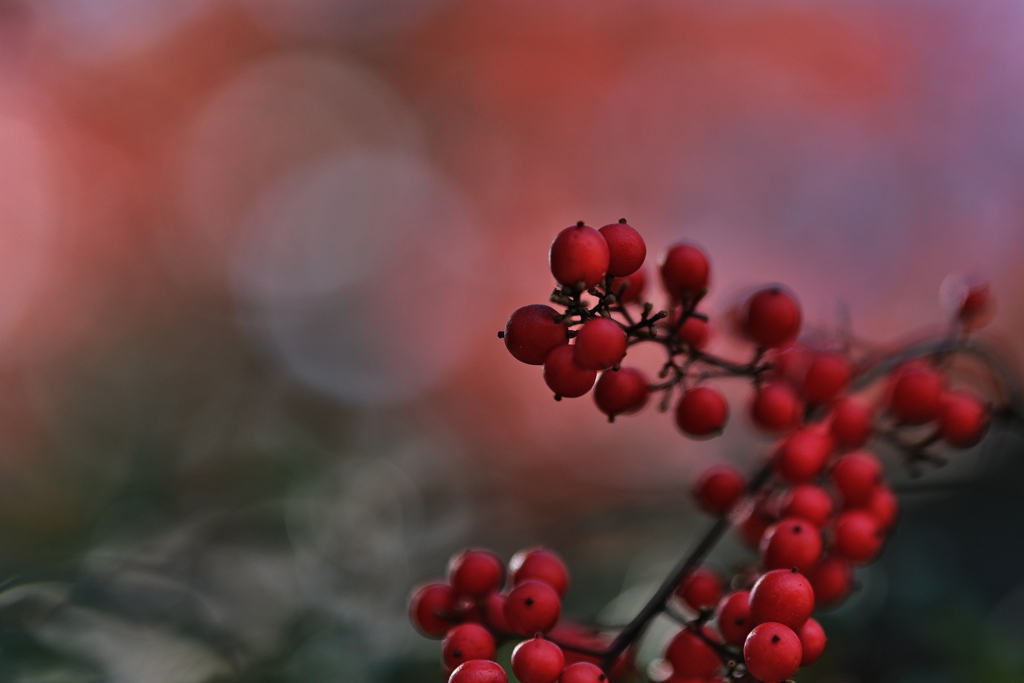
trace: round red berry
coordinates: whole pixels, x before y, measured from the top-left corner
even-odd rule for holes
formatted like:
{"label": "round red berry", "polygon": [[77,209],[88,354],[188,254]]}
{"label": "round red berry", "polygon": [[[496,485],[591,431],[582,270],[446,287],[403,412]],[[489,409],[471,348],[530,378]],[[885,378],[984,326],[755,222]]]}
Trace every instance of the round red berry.
{"label": "round red berry", "polygon": [[832,499],[828,492],[817,486],[806,484],[795,487],[787,492],[782,500],[781,507],[782,516],[789,517],[802,518],[820,529],[826,526],[831,518],[834,507]]}
{"label": "round red berry", "polygon": [[754,395],[749,406],[750,417],[755,426],[766,432],[773,433],[789,430],[799,423],[803,410],[803,405],[792,388],[787,384],[780,382],[768,382],[761,386]]}
{"label": "round red berry", "polygon": [[586,322],[578,331],[575,339],[574,358],[579,367],[596,370],[600,370],[612,367],[619,363],[625,355],[627,346],[627,337],[621,326],[610,318],[595,318]]}
{"label": "round red berry", "polygon": [[968,448],[977,444],[986,433],[989,423],[989,411],[983,402],[972,392],[965,390],[955,390],[946,393],[942,398],[938,421],[940,434],[949,444],[958,448]]}
{"label": "round red berry", "polygon": [[874,516],[882,531],[886,531],[894,525],[899,515],[899,502],[897,496],[888,486],[881,484],[874,489],[867,501],[862,507],[864,511]]}
{"label": "round red berry", "polygon": [[671,297],[678,301],[693,301],[707,290],[709,275],[709,262],[704,252],[695,245],[683,242],[671,246],[663,255],[659,264],[661,277],[664,287]]}
{"label": "round red berry", "polygon": [[731,593],[722,598],[716,609],[715,617],[718,629],[726,642],[735,645],[742,645],[746,637],[754,625],[750,612],[749,599],[750,591],[743,590]]}
{"label": "round red berry", "polygon": [[473,623],[464,623],[456,626],[449,630],[442,643],[442,655],[445,666],[449,669],[454,669],[466,661],[483,659],[487,660],[495,658],[496,646],[494,638],[486,627]]}
{"label": "round red berry", "polygon": [[573,398],[581,396],[590,391],[594,384],[597,376],[597,371],[580,367],[574,360],[574,350],[572,345],[567,344],[555,348],[548,355],[543,365],[543,378],[548,387],[553,391],[558,398]]}
{"label": "round red berry", "polygon": [[511,656],[511,664],[513,672],[521,683],[554,683],[558,678],[564,666],[564,655],[560,647],[554,643],[539,636],[520,643],[515,647]]}
{"label": "round red berry", "polygon": [[838,444],[846,448],[860,448],[866,444],[873,431],[873,416],[871,410],[860,401],[850,398],[843,398],[836,402],[832,409],[829,426],[830,432]]}
{"label": "round red berry", "polygon": [[689,436],[699,438],[714,436],[721,432],[728,417],[728,406],[724,397],[716,390],[706,386],[699,386],[685,392],[677,404],[675,414],[676,424],[683,433]]}
{"label": "round red berry", "polygon": [[795,630],[799,629],[811,614],[815,604],[815,596],[811,584],[804,575],[793,569],[776,569],[767,572],[760,577],[751,589],[750,600],[750,611],[755,624],[770,622],[779,622]]}
{"label": "round red berry", "polygon": [[802,385],[802,392],[805,399],[811,405],[822,405],[830,403],[844,391],[849,383],[852,375],[852,370],[848,361],[843,355],[836,353],[822,353],[815,357],[808,366]]}
{"label": "round red berry", "polygon": [[563,323],[554,321],[558,313],[552,308],[542,304],[534,304],[521,307],[512,313],[507,322],[502,337],[507,348],[514,358],[524,363],[534,365],[542,365],[548,353],[554,348],[568,342],[567,328]]}
{"label": "round red berry", "polygon": [[559,283],[572,290],[578,290],[582,282],[582,289],[592,288],[603,280],[607,272],[610,259],[608,243],[598,230],[579,222],[576,226],[572,226],[563,230],[557,235],[550,248],[549,255],[549,262],[552,274]]}
{"label": "round red berry", "polygon": [[504,581],[505,568],[503,563],[498,556],[489,550],[477,549],[468,549],[455,555],[450,559],[447,570],[448,581],[459,597],[481,598],[494,591],[498,590]]}
{"label": "round red berry", "polygon": [[504,612],[506,596],[499,592],[493,592],[484,598],[480,604],[482,623],[494,632],[500,634],[506,634],[511,632],[506,620]]}
{"label": "round red berry", "polygon": [[765,532],[760,544],[760,550],[763,564],[767,569],[796,568],[804,572],[813,568],[820,558],[823,548],[823,543],[820,531],[815,525],[801,518],[794,517],[783,519],[769,527]]}
{"label": "round red berry", "polygon": [[879,552],[884,540],[884,533],[875,517],[871,514],[862,510],[855,509],[846,511],[840,514],[836,521],[832,550],[835,555],[843,558],[854,564],[864,564],[870,562]]}
{"label": "round red berry", "polygon": [[601,668],[591,662],[579,661],[568,665],[563,670],[559,679],[559,683],[606,683],[608,678]]}
{"label": "round red berry", "polygon": [[764,534],[768,527],[779,519],[778,508],[773,498],[761,497],[737,525],[736,530],[741,539],[749,546],[758,548]]}
{"label": "round red berry", "polygon": [[557,592],[549,584],[534,580],[526,580],[511,590],[506,598],[504,607],[506,621],[512,632],[527,636],[548,631],[556,624],[561,611],[561,601]]}
{"label": "round red berry", "polygon": [[818,660],[824,651],[827,641],[825,631],[815,619],[809,618],[797,633],[801,643],[802,651],[802,655],[800,666],[807,666]]}
{"label": "round red berry", "polygon": [[646,275],[644,269],[639,269],[631,275],[623,277],[618,277],[614,278],[609,289],[610,293],[614,294],[621,303],[639,303],[642,299],[643,294],[646,288]]}
{"label": "round red berry", "polygon": [[607,274],[618,277],[627,276],[637,271],[644,262],[646,255],[646,244],[638,232],[626,223],[624,219],[618,222],[604,226],[599,231],[608,243],[610,257]]}
{"label": "round red berry", "polygon": [[799,669],[802,658],[802,647],[799,639],[794,630],[780,623],[766,622],[755,627],[746,638],[743,649],[744,661],[750,673],[762,683],[781,683],[791,677]]}
{"label": "round red berry", "polygon": [[839,457],[831,472],[831,479],[845,506],[850,507],[861,505],[868,501],[876,487],[881,483],[882,475],[882,466],[879,460],[872,454],[866,451],[859,451]]}
{"label": "round red berry", "polygon": [[643,372],[636,368],[624,368],[617,370],[607,370],[601,374],[594,389],[594,397],[596,405],[600,410],[611,418],[619,414],[627,414],[639,411],[646,405],[649,395],[649,380]]}
{"label": "round red berry", "polygon": [[788,482],[795,484],[810,482],[821,473],[835,445],[828,433],[816,426],[798,429],[783,440],[774,457],[774,467],[779,476]]}
{"label": "round red berry", "polygon": [[756,291],[748,300],[741,315],[741,322],[744,333],[761,348],[774,348],[787,346],[796,340],[801,327],[801,310],[795,298],[777,284]]}
{"label": "round red berry", "polygon": [[897,371],[889,395],[889,409],[899,422],[911,425],[925,424],[939,416],[943,394],[943,380],[941,374],[933,368],[921,365],[915,365]]}
{"label": "round red berry", "polygon": [[494,661],[484,660],[469,660],[454,670],[449,678],[448,683],[508,683],[508,676],[502,667]]}
{"label": "round red berry", "polygon": [[849,563],[840,557],[829,556],[822,559],[808,577],[814,590],[815,604],[821,607],[834,606],[844,601],[851,591],[853,584],[853,575]]}
{"label": "round red berry", "polygon": [[536,547],[518,551],[510,560],[509,565],[513,586],[528,580],[537,580],[549,584],[561,598],[566,594],[569,584],[569,576],[567,568],[560,556],[550,549],[542,547]]}
{"label": "round red berry", "polygon": [[732,466],[725,464],[717,464],[709,467],[704,470],[694,485],[692,493],[699,507],[704,511],[713,515],[725,515],[743,497],[746,486],[745,478]]}
{"label": "round red berry", "polygon": [[710,334],[708,322],[695,316],[689,316],[677,327],[673,327],[676,337],[694,350],[702,350],[706,345]]}
{"label": "round red berry", "polygon": [[450,585],[440,582],[431,582],[414,589],[409,602],[409,608],[410,621],[419,632],[428,637],[437,638],[442,638],[453,625],[457,624],[459,620],[456,615],[457,609],[457,596]]}
{"label": "round red berry", "polygon": [[676,593],[689,607],[696,611],[708,609],[716,605],[721,597],[724,585],[722,579],[715,571],[705,568],[697,568],[687,575],[677,588]]}
{"label": "round red berry", "polygon": [[[664,657],[672,665],[674,677],[679,678],[690,676],[695,677],[712,677],[722,666],[722,660],[714,649],[699,635],[690,627],[686,627],[675,635],[666,648]],[[707,638],[713,640],[713,634],[709,629],[702,627],[701,633]]]}

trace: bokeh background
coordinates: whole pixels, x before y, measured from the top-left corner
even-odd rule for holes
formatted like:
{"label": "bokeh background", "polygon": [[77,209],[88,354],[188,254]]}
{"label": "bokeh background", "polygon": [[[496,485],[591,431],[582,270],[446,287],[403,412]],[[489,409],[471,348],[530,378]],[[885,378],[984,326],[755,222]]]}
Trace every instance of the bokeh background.
{"label": "bokeh background", "polygon": [[[799,294],[808,321],[827,331],[848,317],[862,338],[885,343],[942,321],[937,291],[948,272],[983,272],[1000,298],[997,318],[984,334],[1017,358],[1024,350],[1020,264],[1024,253],[1024,5],[1014,0],[659,1],[589,0],[2,0],[0,9],[0,679],[21,682],[199,683],[216,681],[388,683],[441,680],[438,645],[413,634],[404,612],[411,586],[442,573],[447,556],[468,544],[489,546],[506,557],[525,545],[547,544],[566,556],[574,576],[566,610],[581,618],[621,621],[705,525],[686,495],[693,473],[716,459],[751,467],[770,444],[746,430],[739,410],[722,440],[690,443],[656,410],[609,426],[587,398],[555,404],[535,368],[515,363],[495,336],[512,310],[550,294],[546,250],[556,231],[581,219],[598,226],[624,216],[646,236],[652,256],[680,237],[704,244],[713,259],[712,316],[748,285],[781,280]],[[857,598],[824,620],[832,638],[826,658],[799,679],[832,683],[1019,682],[1024,679],[1024,470],[1018,437],[1000,434],[908,491],[902,525],[880,562],[860,573]]]}

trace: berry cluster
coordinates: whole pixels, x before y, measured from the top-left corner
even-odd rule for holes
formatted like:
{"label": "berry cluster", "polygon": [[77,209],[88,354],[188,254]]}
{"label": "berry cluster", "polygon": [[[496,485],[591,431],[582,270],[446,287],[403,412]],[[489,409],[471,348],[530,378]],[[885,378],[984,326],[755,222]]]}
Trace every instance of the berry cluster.
{"label": "berry cluster", "polygon": [[[531,304],[514,311],[500,335],[516,360],[543,367],[543,379],[558,400],[593,393],[596,406],[610,418],[639,411],[659,392],[662,411],[672,408],[679,431],[696,439],[720,434],[729,416],[729,404],[713,383],[720,377],[745,377],[752,387],[747,412],[754,429],[778,439],[761,469],[748,479],[730,465],[718,464],[704,470],[691,491],[699,507],[718,519],[631,623],[611,636],[560,619],[560,602],[569,584],[565,565],[549,550],[535,549],[517,554],[510,562],[508,587],[500,558],[485,550],[468,550],[451,558],[447,583],[430,583],[415,592],[410,608],[412,621],[424,635],[444,638],[443,657],[452,683],[504,683],[508,675],[493,661],[499,641],[525,637],[512,654],[512,668],[521,683],[583,683],[615,678],[631,668],[631,650],[655,616],[665,615],[681,624],[649,676],[674,683],[707,683],[724,680],[781,683],[823,654],[827,635],[812,615],[815,609],[839,604],[852,592],[854,568],[876,558],[898,517],[899,501],[884,477],[880,448],[901,453],[912,474],[944,460],[943,448],[969,448],[981,440],[995,411],[981,395],[957,380],[955,360],[963,355],[977,356],[995,386],[1011,383],[967,336],[991,317],[992,300],[986,283],[960,288],[949,333],[935,340],[881,352],[864,348],[847,336],[801,340],[802,313],[795,296],[778,284],[757,289],[724,316],[728,327],[752,346],[748,360],[732,360],[709,352],[708,314],[698,309],[707,292],[711,265],[701,248],[686,242],[671,245],[659,261],[659,276],[670,303],[660,312],[644,300],[646,243],[624,219],[596,230],[581,222],[558,233],[549,252],[551,271],[558,284],[548,304]],[[732,527],[758,553],[726,578],[702,563],[714,544]],[[660,343],[668,356],[653,383],[641,369],[623,364],[629,348],[638,343]]]}

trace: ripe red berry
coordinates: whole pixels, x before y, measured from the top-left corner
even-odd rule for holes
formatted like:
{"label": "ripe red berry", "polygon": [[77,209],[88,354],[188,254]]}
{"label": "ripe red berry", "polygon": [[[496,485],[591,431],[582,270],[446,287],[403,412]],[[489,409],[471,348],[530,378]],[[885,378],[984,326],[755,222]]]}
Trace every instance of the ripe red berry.
{"label": "ripe red berry", "polygon": [[599,317],[588,321],[579,329],[575,339],[574,354],[574,359],[580,367],[595,370],[600,370],[612,367],[619,363],[625,355],[627,346],[627,337],[621,326],[612,319]]}
{"label": "ripe red berry", "polygon": [[797,633],[801,643],[802,650],[801,667],[810,665],[819,659],[825,648],[827,641],[825,631],[815,619],[809,618]]}
{"label": "ripe red berry", "polygon": [[554,643],[539,636],[520,643],[515,647],[511,656],[511,664],[513,672],[521,683],[554,683],[561,673],[564,666],[564,655],[560,647]]}
{"label": "ripe red berry", "polygon": [[787,346],[797,339],[801,326],[801,313],[799,305],[794,297],[778,285],[772,285],[759,290],[748,299],[741,315],[741,324],[744,333],[761,348],[774,348]]}
{"label": "ripe red berry", "polygon": [[689,436],[699,438],[713,436],[720,433],[727,419],[728,413],[728,406],[723,396],[716,390],[706,386],[699,386],[685,392],[677,404],[675,414],[676,424],[683,433]]}
{"label": "ripe red berry", "polygon": [[547,355],[553,348],[568,343],[567,327],[560,322],[555,322],[555,317],[559,314],[552,308],[542,304],[532,304],[516,309],[509,318],[502,334],[506,347],[515,358],[524,363],[534,365],[542,365]]}
{"label": "ripe red berry", "polygon": [[467,549],[455,555],[450,559],[447,570],[448,581],[458,596],[479,599],[499,589],[504,580],[504,564],[497,555],[488,550],[478,549]]}
{"label": "ripe red berry", "polygon": [[549,584],[561,598],[566,594],[569,584],[569,574],[566,566],[558,554],[548,548],[540,547],[535,547],[518,551],[510,560],[509,565],[513,586],[529,580],[537,580]]}
{"label": "ripe red berry", "polygon": [[746,485],[744,477],[732,466],[725,464],[718,464],[709,467],[704,470],[693,487],[692,493],[699,507],[704,511],[713,515],[725,515],[742,498]]}
{"label": "ripe red berry", "polygon": [[946,393],[942,398],[939,416],[939,430],[942,437],[951,445],[958,448],[968,448],[977,444],[986,433],[989,423],[989,411],[982,401],[972,392],[965,390],[955,390]]}
{"label": "ripe red berry", "polygon": [[582,661],[571,663],[562,670],[558,683],[606,683],[608,677],[597,665],[590,662]]}
{"label": "ripe red berry", "polygon": [[665,289],[674,300],[686,302],[691,302],[703,294],[707,288],[709,277],[709,262],[704,252],[695,245],[683,242],[672,245],[661,258],[659,263],[661,278]]}
{"label": "ripe red berry", "polygon": [[449,669],[454,669],[466,661],[483,659],[487,660],[495,658],[496,646],[494,638],[487,628],[475,623],[464,623],[456,626],[449,630],[442,643],[442,656],[445,666]]}
{"label": "ripe red berry", "polygon": [[761,497],[736,527],[738,535],[750,547],[759,548],[761,540],[768,527],[779,519],[778,508],[774,499],[766,497]]}
{"label": "ripe red berry", "polygon": [[884,534],[878,522],[872,514],[858,509],[853,509],[841,513],[836,521],[832,550],[835,555],[855,564],[865,564],[871,561],[880,551],[884,538]]}
{"label": "ripe red berry", "polygon": [[755,426],[764,431],[771,433],[786,431],[796,426],[802,416],[803,406],[793,389],[787,384],[780,382],[768,382],[761,386],[754,395],[749,406],[750,417]]}
{"label": "ripe red berry", "polygon": [[569,289],[578,290],[581,281],[584,289],[592,288],[603,280],[607,272],[610,259],[608,243],[599,231],[586,225],[581,221],[577,225],[564,229],[557,235],[550,248],[549,255],[549,264],[553,275],[558,282]]}
{"label": "ripe red berry", "polygon": [[676,594],[691,608],[697,612],[715,606],[721,597],[723,590],[723,582],[721,577],[713,570],[706,568],[697,568],[687,575],[676,590]]}
{"label": "ripe red berry", "polygon": [[460,620],[456,617],[457,603],[457,596],[451,586],[446,583],[438,582],[431,582],[414,589],[409,602],[409,614],[411,623],[419,632],[428,637],[441,638]]}
{"label": "ripe red berry", "polygon": [[785,625],[773,622],[767,622],[756,626],[747,637],[743,649],[744,660],[748,670],[754,677],[763,683],[781,683],[792,676],[799,669],[802,658],[802,646],[799,638],[793,630]]}
{"label": "ripe red berry", "polygon": [[868,501],[876,487],[881,483],[882,475],[882,466],[879,460],[872,454],[866,451],[859,451],[841,456],[831,471],[830,477],[845,506],[850,507],[861,505]]}
{"label": "ripe red berry", "polygon": [[601,374],[594,389],[594,397],[596,405],[600,410],[611,418],[619,414],[625,414],[637,412],[646,405],[649,395],[649,380],[640,369],[623,367],[618,370],[607,370]]}
{"label": "ripe red berry", "polygon": [[760,550],[763,564],[766,569],[796,568],[803,572],[807,572],[814,567],[820,558],[823,548],[823,543],[819,529],[813,524],[801,518],[794,517],[783,519],[769,527],[765,532],[760,544]]}
{"label": "ripe red berry", "polygon": [[886,531],[891,528],[896,521],[899,514],[899,502],[897,496],[888,486],[882,484],[875,487],[866,503],[863,504],[862,509],[872,515],[876,520],[881,530]]}
{"label": "ripe red berry", "polygon": [[779,622],[797,631],[812,613],[815,603],[815,596],[811,584],[803,574],[791,569],[776,569],[767,572],[759,578],[751,590],[750,599],[750,610],[754,623]]}
{"label": "ripe red berry", "polygon": [[839,445],[848,448],[859,448],[865,445],[870,437],[873,430],[873,416],[871,410],[858,400],[851,398],[843,398],[836,402],[831,413],[830,430],[831,434]]}
{"label": "ripe red berry", "polygon": [[505,602],[505,618],[512,632],[528,636],[549,631],[556,623],[561,611],[561,603],[558,593],[549,584],[534,580],[528,580],[519,584],[509,592]]}
{"label": "ripe red berry", "polygon": [[797,430],[783,440],[774,457],[774,467],[779,476],[788,482],[795,484],[811,482],[822,471],[834,447],[834,443],[830,435],[816,425]]}
{"label": "ripe red berry", "polygon": [[618,222],[604,226],[599,231],[608,243],[610,257],[607,274],[618,277],[627,276],[638,270],[644,262],[646,255],[646,245],[639,233],[622,219]]}
{"label": "ripe red berry", "polygon": [[644,269],[639,269],[631,275],[623,277],[617,277],[613,279],[609,291],[617,297],[620,302],[625,303],[639,303],[642,299],[643,294],[646,288],[647,277]]}
{"label": "ripe red berry", "polygon": [[822,607],[834,606],[844,601],[851,591],[853,584],[853,575],[849,563],[840,557],[829,556],[822,559],[808,577],[814,590],[815,602],[817,606]]}
{"label": "ripe red berry", "polygon": [[814,358],[810,363],[805,374],[802,386],[802,393],[808,403],[814,405],[822,405],[830,403],[845,390],[852,376],[852,370],[849,363],[843,355],[836,353],[823,353]]}
{"label": "ripe red berry", "polygon": [[786,493],[781,504],[781,512],[783,516],[801,518],[821,529],[828,523],[832,516],[834,507],[832,499],[828,492],[817,486],[804,484],[797,486]]}
{"label": "ripe red berry", "polygon": [[[699,635],[690,627],[686,627],[675,635],[666,648],[664,657],[672,665],[674,678],[693,677],[709,677],[714,676],[722,666],[722,661],[716,651]],[[705,627],[701,627],[703,635],[707,638],[714,640],[712,632]]]}
{"label": "ripe red berry", "polygon": [[484,660],[469,660],[454,670],[449,678],[448,683],[508,683],[508,676],[502,667],[494,661]]}
{"label": "ripe red berry", "polygon": [[482,623],[494,632],[500,634],[506,634],[511,632],[505,617],[504,611],[506,596],[499,592],[493,592],[484,598],[480,603],[481,619]]}
{"label": "ripe red berry", "polygon": [[710,333],[708,322],[698,317],[688,316],[675,330],[675,336],[694,350],[701,350],[706,346]]}
{"label": "ripe red berry", "polygon": [[574,360],[574,349],[572,345],[567,344],[551,349],[543,365],[543,378],[548,387],[553,391],[558,398],[573,398],[581,396],[590,391],[594,384],[597,376],[597,370],[581,368]]}
{"label": "ripe red berry", "polygon": [[718,629],[727,643],[735,645],[742,645],[746,637],[754,625],[750,612],[749,601],[750,591],[743,590],[731,593],[724,597],[719,603],[716,609],[715,617]]}
{"label": "ripe red berry", "polygon": [[911,425],[925,424],[935,419],[939,415],[943,393],[943,380],[941,374],[933,368],[921,365],[914,365],[897,371],[889,396],[889,409],[900,422]]}

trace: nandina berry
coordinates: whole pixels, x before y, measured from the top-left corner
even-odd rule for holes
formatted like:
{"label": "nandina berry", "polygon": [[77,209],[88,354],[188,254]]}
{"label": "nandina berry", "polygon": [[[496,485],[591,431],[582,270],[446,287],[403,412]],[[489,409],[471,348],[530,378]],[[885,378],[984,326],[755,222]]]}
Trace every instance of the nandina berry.
{"label": "nandina berry", "polygon": [[884,534],[878,522],[872,514],[858,509],[842,512],[836,520],[832,549],[835,555],[843,558],[854,564],[865,564],[871,561],[879,552],[884,540]]}
{"label": "nandina berry", "polygon": [[620,303],[639,303],[642,299],[643,294],[646,288],[646,284],[647,278],[644,269],[639,269],[631,275],[623,277],[617,277],[613,279],[609,288],[609,292],[615,295]]}
{"label": "nandina berry", "polygon": [[[690,676],[695,677],[712,677],[722,666],[721,659],[715,650],[692,627],[688,626],[676,634],[666,647],[664,657],[672,665],[674,677],[678,678]],[[705,627],[701,627],[701,632],[705,638],[714,640],[714,634]]]}
{"label": "nandina berry", "polygon": [[768,569],[793,568],[806,572],[813,568],[820,558],[823,548],[823,543],[819,529],[813,524],[801,518],[795,517],[783,519],[769,527],[765,532],[760,544],[760,551],[764,567]]}
{"label": "nandina berry", "polygon": [[535,580],[527,580],[517,585],[507,595],[504,608],[506,621],[512,632],[522,635],[530,635],[547,632],[556,624],[561,611],[561,603],[558,593],[549,584]]}
{"label": "nandina berry", "polygon": [[908,425],[918,425],[927,423],[935,419],[939,415],[943,393],[943,377],[936,369],[916,364],[897,371],[889,392],[888,407],[897,420]]}
{"label": "nandina berry", "polygon": [[795,426],[800,420],[803,410],[803,405],[793,389],[789,385],[782,382],[767,382],[757,389],[749,405],[749,412],[751,419],[755,426],[764,431],[771,433],[786,431]]}
{"label": "nandina berry", "polygon": [[951,445],[958,448],[968,448],[977,444],[986,433],[989,423],[989,410],[973,392],[966,390],[955,390],[945,393],[942,399],[938,419],[939,433]]}
{"label": "nandina berry", "polygon": [[892,490],[883,483],[875,487],[867,501],[860,508],[874,517],[882,531],[888,531],[895,523],[899,514],[899,500]]}
{"label": "nandina berry", "polygon": [[595,370],[600,370],[612,367],[619,363],[625,355],[627,346],[627,337],[621,326],[611,318],[599,318],[588,320],[578,331],[575,339],[574,354],[574,359],[580,367]]}
{"label": "nandina berry", "polygon": [[693,350],[702,350],[706,345],[710,334],[709,325],[707,321],[694,316],[689,316],[677,327],[673,327],[676,337],[683,342]]}
{"label": "nandina berry", "polygon": [[720,433],[728,417],[728,406],[724,397],[716,390],[706,386],[699,386],[685,392],[677,404],[675,414],[676,424],[683,433],[689,436],[699,438],[713,436]]}
{"label": "nandina berry", "polygon": [[699,507],[704,511],[713,515],[725,515],[742,497],[746,487],[745,478],[733,467],[726,464],[717,464],[709,467],[704,470],[694,485],[692,493]]}
{"label": "nandina berry", "polygon": [[774,456],[774,467],[779,476],[788,482],[795,484],[811,482],[822,471],[834,447],[834,442],[829,434],[816,425],[798,429],[783,440]]}
{"label": "nandina berry", "polygon": [[543,363],[543,378],[548,387],[554,392],[557,398],[573,398],[581,396],[590,391],[594,384],[597,376],[597,371],[580,367],[574,360],[574,347],[568,343],[552,349]]}
{"label": "nandina berry", "polygon": [[851,398],[842,398],[835,403],[832,409],[829,427],[831,434],[838,444],[846,448],[859,448],[865,445],[870,437],[873,430],[873,416],[871,410],[859,400]]}
{"label": "nandina berry", "polygon": [[827,641],[825,631],[815,619],[809,618],[797,633],[800,640],[802,650],[801,667],[808,666],[818,660],[824,651]]}
{"label": "nandina berry", "polygon": [[618,277],[627,276],[638,270],[644,262],[646,255],[646,245],[639,233],[622,219],[618,222],[604,226],[599,231],[608,243],[610,257],[607,274]]}
{"label": "nandina berry", "polygon": [[815,596],[811,584],[805,576],[794,569],[774,569],[763,574],[752,587],[750,597],[750,612],[755,624],[770,622],[778,622],[786,625],[795,630],[799,629],[811,614],[815,604]]}
{"label": "nandina berry", "polygon": [[442,582],[430,582],[417,587],[411,595],[408,609],[411,623],[419,632],[428,637],[441,638],[447,633],[449,629],[460,621],[457,616],[457,596],[451,586]]}
{"label": "nandina berry", "polygon": [[836,353],[823,353],[816,356],[809,364],[802,384],[802,392],[805,399],[810,405],[822,405],[830,403],[845,390],[850,381],[852,374],[852,370],[848,361],[843,355]]}
{"label": "nandina berry", "polygon": [[467,549],[455,555],[450,559],[447,569],[448,581],[458,596],[479,599],[499,589],[504,580],[505,571],[504,564],[498,556],[489,550],[479,549]]}
{"label": "nandina berry", "polygon": [[566,228],[557,235],[549,250],[549,263],[551,271],[557,281],[564,286],[574,291],[592,288],[603,280],[608,269],[610,258],[608,243],[599,231],[586,225],[581,220],[577,225]]}
{"label": "nandina berry", "polygon": [[538,635],[531,639],[523,641],[515,647],[511,656],[511,664],[513,672],[521,683],[554,683],[561,673],[564,666],[564,654],[558,645]]}
{"label": "nandina berry", "polygon": [[706,568],[697,568],[687,575],[677,588],[676,593],[689,607],[696,611],[709,609],[715,605],[721,597],[724,585],[721,577],[714,570]]}
{"label": "nandina berry", "polygon": [[811,583],[814,593],[816,605],[820,607],[834,606],[844,601],[851,591],[853,584],[853,575],[849,563],[840,557],[827,556],[821,560],[808,577]]}
{"label": "nandina berry", "polygon": [[794,630],[780,623],[766,622],[755,627],[746,638],[743,649],[744,661],[750,673],[762,683],[781,683],[792,676],[799,669],[802,658],[802,648],[800,640]]}
{"label": "nandina berry", "polygon": [[707,288],[709,279],[709,262],[704,252],[694,244],[683,242],[670,246],[660,259],[659,266],[662,281],[665,289],[672,298],[681,302],[691,302],[703,295]]}
{"label": "nandina berry", "polygon": [[637,368],[625,367],[616,370],[607,370],[601,373],[594,390],[594,397],[597,407],[610,418],[614,418],[617,414],[627,414],[639,411],[646,405],[649,395],[649,381],[645,374]]}
{"label": "nandina berry", "polygon": [[772,285],[757,291],[748,299],[741,315],[742,331],[761,348],[774,348],[787,346],[796,340],[800,330],[802,317],[799,305],[794,297],[779,285]]}
{"label": "nandina berry", "polygon": [[806,484],[794,487],[784,495],[781,504],[781,514],[785,517],[802,518],[820,529],[826,526],[831,519],[834,507],[832,499],[828,492],[817,486]]}
{"label": "nandina berry", "polygon": [[568,342],[567,328],[563,323],[554,321],[559,312],[544,304],[532,304],[516,309],[509,318],[502,334],[506,347],[515,358],[524,363],[534,365],[542,365],[548,353],[554,348]]}
{"label": "nandina berry", "polygon": [[867,451],[857,451],[843,456],[838,459],[831,472],[830,477],[843,502],[844,506],[849,507],[857,506],[866,503],[877,486],[881,483],[882,475],[882,466],[880,462],[874,455]]}
{"label": "nandina berry", "polygon": [[528,580],[537,580],[546,583],[555,589],[559,597],[564,597],[568,589],[569,583],[569,574],[566,566],[558,554],[548,548],[540,547],[535,547],[518,551],[510,560],[509,567],[513,585],[517,586],[521,583]]}
{"label": "nandina berry", "polygon": [[562,671],[557,683],[605,683],[608,678],[601,668],[591,662],[579,661],[568,665]]}
{"label": "nandina berry", "polygon": [[746,637],[754,625],[750,612],[749,601],[750,591],[742,590],[728,594],[721,599],[716,609],[715,616],[718,629],[727,643],[735,645],[742,645]]}
{"label": "nandina berry", "polygon": [[501,666],[495,662],[481,659],[467,661],[454,670],[449,678],[448,683],[508,683],[507,674]]}
{"label": "nandina berry", "polygon": [[500,592],[493,592],[485,597],[480,603],[481,620],[483,624],[496,633],[501,634],[506,634],[511,632],[506,620],[504,612],[506,596]]}
{"label": "nandina berry", "polygon": [[483,659],[487,660],[495,658],[496,646],[494,638],[486,627],[473,623],[466,623],[455,626],[445,635],[442,645],[442,656],[445,666],[449,669],[454,669],[466,661]]}

